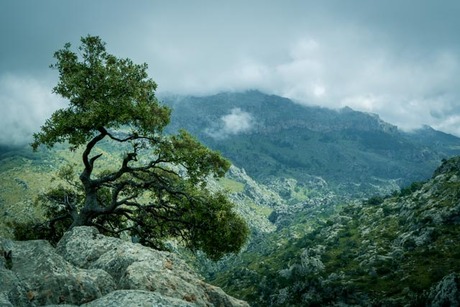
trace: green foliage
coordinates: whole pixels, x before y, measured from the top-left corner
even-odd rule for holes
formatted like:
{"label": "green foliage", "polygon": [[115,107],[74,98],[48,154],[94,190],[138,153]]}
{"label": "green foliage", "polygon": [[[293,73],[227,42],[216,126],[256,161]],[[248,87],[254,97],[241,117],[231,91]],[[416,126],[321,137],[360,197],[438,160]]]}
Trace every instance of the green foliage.
{"label": "green foliage", "polygon": [[126,125],[138,134],[150,134],[162,131],[169,121],[170,109],[159,104],[154,94],[157,84],[147,76],[147,64],[138,65],[133,63],[130,59],[119,59],[105,51],[105,45],[99,37],[87,36],[81,40],[82,44],[79,50],[82,55],[81,60],[75,52],[70,50],[71,44],[66,44],[64,49],[57,51],[54,55],[58,62],[50,67],[58,70],[60,79],[57,86],[52,91],[69,100],[70,104],[68,108],[57,110],[46,122],[39,133],[34,134],[33,148],[37,149],[40,144],[49,146],[66,141],[75,148],[86,143],[103,127],[107,129],[116,129]]}
{"label": "green foliage", "polygon": [[[294,178],[300,182],[307,182],[311,175],[320,177],[326,180],[329,186],[342,195],[346,194],[360,197],[386,193],[417,180],[428,179],[442,157],[459,154],[458,146],[459,138],[452,136],[445,140],[440,132],[433,131],[431,136],[425,131],[405,133],[382,121],[376,116],[350,110],[335,111],[322,108],[302,106],[282,97],[264,94],[256,91],[248,91],[243,93],[221,93],[216,95],[203,97],[165,97],[166,103],[174,108],[170,127],[177,129],[185,128],[213,149],[219,150],[237,166],[245,169],[248,175],[261,182],[265,182],[274,177]],[[212,132],[219,131],[224,127],[223,117],[237,107],[253,116],[254,120],[250,129],[244,133],[232,134],[221,138],[213,136]]]}
{"label": "green foliage", "polygon": [[419,189],[423,186],[424,182],[414,182],[409,185],[409,186],[402,188],[399,194],[401,196],[405,196],[409,195]]}
{"label": "green foliage", "polygon": [[328,217],[325,222],[314,225],[314,230],[310,231],[304,226],[304,232],[293,235],[295,227],[302,226],[299,219],[293,224],[268,235],[260,240],[267,243],[253,247],[242,255],[242,259],[232,261],[230,266],[208,278],[231,294],[246,300],[253,306],[321,306],[344,305],[369,306],[412,306],[427,305],[427,294],[448,274],[460,272],[460,224],[459,220],[460,180],[458,175],[460,167],[459,158],[454,158],[446,162],[436,171],[433,179],[424,183],[417,182],[409,186],[405,192],[387,197],[375,196],[365,201],[348,204],[340,211]]}
{"label": "green foliage", "polygon": [[[217,152],[211,151],[183,129],[175,135],[164,135],[163,131],[170,118],[170,108],[160,104],[155,95],[156,83],[147,76],[147,64],[138,65],[127,59],[120,59],[106,52],[105,45],[99,37],[87,36],[82,39],[78,54],[72,51],[70,43],[54,54],[58,62],[51,66],[59,72],[59,81],[53,92],[69,100],[69,107],[55,111],[38,133],[34,134],[33,150],[37,150],[41,144],[50,148],[59,143],[67,144],[72,150],[80,153],[84,165],[77,175],[76,165],[64,165],[57,174],[59,184],[39,197],[39,202],[44,207],[46,220],[33,225],[17,223],[13,225],[17,238],[42,237],[56,243],[66,230],[75,226],[88,225],[95,226],[105,235],[119,236],[124,233],[146,245],[163,249],[166,241],[172,239],[178,240],[192,250],[202,250],[212,259],[216,260],[228,253],[237,253],[246,242],[249,232],[246,222],[233,211],[233,205],[224,194],[212,194],[207,189],[208,176],[223,177],[231,164]],[[104,160],[108,150],[124,152],[119,161]],[[37,229],[33,234],[27,234],[27,229]]]}
{"label": "green foliage", "polygon": [[[44,220],[18,221],[12,221],[8,223],[10,228],[13,229],[13,234],[16,239],[21,240],[47,239],[51,243],[55,245],[72,224],[72,219],[70,206],[73,204],[80,204],[83,199],[83,194],[75,194],[75,190],[59,185],[58,187],[50,189],[45,193],[38,196],[36,201],[35,206],[41,206],[44,212]],[[63,169],[57,173],[65,172]]]}
{"label": "green foliage", "polygon": [[364,202],[367,204],[372,205],[374,205],[376,206],[382,204],[384,200],[384,197],[380,196],[376,195],[378,196],[373,196]]}
{"label": "green foliage", "polygon": [[223,187],[229,191],[234,193],[243,192],[245,187],[245,186],[243,183],[239,182],[223,177],[219,180],[219,182]]}

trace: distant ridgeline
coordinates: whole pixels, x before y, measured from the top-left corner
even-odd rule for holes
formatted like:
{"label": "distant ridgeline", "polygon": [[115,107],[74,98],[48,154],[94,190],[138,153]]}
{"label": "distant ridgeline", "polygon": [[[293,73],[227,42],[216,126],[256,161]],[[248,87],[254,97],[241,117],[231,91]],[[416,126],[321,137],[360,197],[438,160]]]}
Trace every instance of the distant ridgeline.
{"label": "distant ridgeline", "polygon": [[211,148],[219,150],[237,166],[245,169],[251,177],[266,183],[276,177],[294,178],[301,182],[316,177],[322,177],[337,191],[354,195],[362,193],[366,195],[377,193],[383,194],[414,181],[427,179],[443,159],[460,154],[460,138],[425,127],[411,133],[402,132],[396,127],[381,120],[377,115],[354,111],[349,108],[334,110],[297,104],[288,99],[255,91],[250,91],[243,93],[224,93],[212,96],[200,97],[163,97],[164,102],[173,108],[170,130],[185,128]]}

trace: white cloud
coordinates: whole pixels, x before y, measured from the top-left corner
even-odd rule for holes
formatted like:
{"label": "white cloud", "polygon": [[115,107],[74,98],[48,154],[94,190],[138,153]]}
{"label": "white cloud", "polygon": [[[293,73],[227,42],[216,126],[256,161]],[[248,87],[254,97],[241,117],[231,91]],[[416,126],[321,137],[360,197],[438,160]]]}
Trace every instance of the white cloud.
{"label": "white cloud", "polygon": [[308,60],[318,52],[321,50],[319,50],[320,45],[319,44],[316,40],[310,38],[308,39],[300,39],[300,40],[295,42],[295,43],[291,48],[289,53],[291,58],[296,61]]}
{"label": "white cloud", "polygon": [[252,116],[247,112],[242,111],[240,108],[235,108],[231,110],[231,113],[226,115],[221,118],[224,124],[223,131],[228,134],[238,134],[244,132],[246,132],[250,130],[252,126]]}
{"label": "white cloud", "polygon": [[457,77],[460,73],[460,58],[450,50],[437,50],[421,56],[415,52],[400,54],[389,46],[380,46],[378,41],[363,34],[361,42],[352,41],[359,31],[354,28],[353,33],[342,32],[343,36],[337,40],[332,36],[326,36],[321,39],[315,39],[314,47],[306,47],[305,39],[300,39],[299,43],[293,45],[294,50],[289,53],[294,55],[287,61],[276,68],[276,84],[280,85],[277,89],[277,93],[304,104],[313,105],[320,105],[332,108],[348,106],[356,110],[377,113],[385,120],[407,130],[413,129],[425,124],[440,127],[447,132],[458,134],[458,129],[449,118],[444,115],[435,118],[433,114],[445,114],[459,106],[460,96],[460,83]]}
{"label": "white cloud", "polygon": [[251,114],[247,112],[243,111],[239,108],[233,108],[230,113],[221,117],[217,128],[208,129],[207,132],[212,137],[219,139],[225,138],[229,136],[247,132],[251,130],[254,124],[254,120]]}
{"label": "white cloud", "polygon": [[434,128],[441,131],[445,131],[449,132],[458,136],[460,136],[460,115],[454,114],[449,116],[448,116],[441,121],[437,123],[432,124],[433,128]]}
{"label": "white cloud", "polygon": [[319,98],[323,97],[326,93],[326,89],[323,85],[319,84],[314,84],[313,87],[313,94],[317,97]]}
{"label": "white cloud", "polygon": [[240,80],[240,86],[250,87],[255,85],[259,86],[264,83],[264,80],[270,78],[270,71],[265,65],[248,60],[244,60],[236,69],[234,74],[235,80]]}
{"label": "white cloud", "polygon": [[51,114],[58,108],[63,106],[63,102],[51,93],[52,86],[43,81],[38,80],[28,76],[11,75],[6,75],[0,76],[0,107],[3,115],[0,124],[0,144],[17,145],[24,145],[32,140],[32,134],[39,131],[40,127]]}
{"label": "white cloud", "polygon": [[[135,6],[117,1],[103,0],[99,1],[59,2],[44,0],[25,12],[19,2],[10,1],[0,13],[5,12],[0,20],[4,44],[0,58],[0,71],[14,73],[20,71],[29,75],[47,67],[52,61],[52,53],[69,40],[77,46],[79,37],[88,33],[101,36],[107,43],[108,51],[118,56],[131,58],[136,62],[148,62],[150,74],[159,86],[159,91],[180,94],[205,95],[223,91],[239,91],[254,89],[291,98],[300,103],[335,108],[348,104],[358,110],[378,113],[383,119],[406,129],[429,124],[460,135],[452,116],[460,113],[460,42],[457,29],[460,25],[458,16],[459,1],[445,1],[442,6],[432,1],[420,0],[415,7],[412,0],[371,2],[361,1],[325,1],[292,0],[287,6],[284,2],[270,1],[234,1],[223,4],[208,0],[199,0],[193,3],[172,1],[160,2],[141,0]],[[4,92],[6,81],[2,79],[2,107],[7,95],[11,101],[11,92]],[[32,106],[33,111],[53,109],[45,101],[43,106]],[[13,95],[16,102],[25,102],[19,95]],[[19,106],[11,106],[10,113],[18,112]],[[65,28],[59,16],[67,16]],[[8,123],[13,126],[14,120],[7,119]],[[29,131],[31,127],[20,128]],[[12,29],[11,24],[19,25]]]}

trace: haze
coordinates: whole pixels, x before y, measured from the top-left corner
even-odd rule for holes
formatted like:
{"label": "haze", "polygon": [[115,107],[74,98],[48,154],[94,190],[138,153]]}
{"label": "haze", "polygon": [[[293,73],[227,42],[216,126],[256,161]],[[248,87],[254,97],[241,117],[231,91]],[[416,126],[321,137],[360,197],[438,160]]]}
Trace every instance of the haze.
{"label": "haze", "polygon": [[[2,112],[0,143],[21,144],[30,141],[31,136],[57,108],[66,104],[50,92],[57,79],[57,72],[48,68],[54,61],[52,54],[69,42],[78,47],[80,37],[88,34],[100,36],[107,44],[108,51],[118,56],[149,63],[150,76],[159,84],[159,94],[208,95],[224,91],[241,91],[253,89],[290,98],[301,104],[338,108],[348,106],[356,110],[377,113],[385,120],[408,131],[426,124],[440,130],[460,136],[460,39],[458,33],[460,26],[460,2],[456,1],[303,1],[299,0],[285,1],[108,1],[15,0],[0,2],[0,105]],[[237,109],[232,116],[242,116]]]}

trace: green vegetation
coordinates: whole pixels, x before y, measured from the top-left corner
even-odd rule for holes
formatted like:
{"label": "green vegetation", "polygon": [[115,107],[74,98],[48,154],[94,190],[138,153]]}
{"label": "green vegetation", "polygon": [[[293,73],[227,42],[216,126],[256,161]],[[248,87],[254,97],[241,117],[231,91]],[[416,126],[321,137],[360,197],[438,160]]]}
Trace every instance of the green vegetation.
{"label": "green vegetation", "polygon": [[446,160],[431,180],[424,183],[417,182],[390,196],[375,196],[361,202],[342,206],[341,210],[325,219],[319,217],[314,224],[314,215],[310,215],[310,225],[298,217],[291,220],[291,224],[262,238],[265,244],[256,246],[242,254],[239,262],[233,260],[233,267],[224,267],[221,271],[207,276],[211,281],[222,287],[226,292],[249,301],[252,306],[318,306],[344,304],[364,306],[371,305],[418,305],[427,303],[429,290],[444,277],[453,272],[460,273],[460,205],[460,157]]}
{"label": "green vegetation", "polygon": [[[335,192],[360,197],[366,197],[376,194],[387,194],[414,181],[427,180],[442,158],[460,154],[460,151],[453,149],[459,144],[459,138],[433,130],[422,130],[411,133],[405,133],[374,115],[346,109],[338,111],[299,105],[288,99],[255,91],[250,91],[243,93],[221,93],[216,95],[203,97],[165,97],[165,102],[174,109],[170,128],[174,131],[184,127],[211,148],[218,150],[231,160],[233,164],[245,170],[250,176],[260,182],[266,182],[275,177],[293,178],[300,182],[307,182],[314,176],[323,178]],[[243,133],[213,137],[213,132],[222,131],[225,124],[222,119],[236,108],[251,115],[251,127]]]}
{"label": "green vegetation", "polygon": [[240,182],[235,181],[228,178],[222,177],[223,178],[219,178],[219,183],[221,184],[223,188],[228,190],[230,192],[236,193],[245,191],[244,190],[244,184]]}
{"label": "green vegetation", "polygon": [[[105,44],[98,37],[88,36],[82,38],[78,53],[71,50],[70,43],[54,54],[58,62],[51,66],[59,72],[59,81],[53,92],[69,100],[69,106],[54,112],[38,133],[34,134],[33,150],[38,150],[41,144],[51,149],[55,144],[62,144],[80,153],[83,163],[81,172],[75,165],[64,165],[58,172],[59,184],[42,194],[39,199],[46,221],[38,224],[16,222],[12,224],[19,239],[44,237],[55,243],[68,228],[85,225],[97,227],[102,233],[115,236],[126,234],[149,246],[163,249],[165,240],[176,239],[192,250],[203,250],[211,259],[218,259],[227,253],[236,253],[245,244],[249,231],[245,221],[233,211],[233,205],[222,192],[211,193],[207,188],[208,176],[223,177],[231,164],[219,154],[205,147],[183,129],[174,135],[166,135],[162,133],[170,118],[170,109],[159,103],[155,95],[156,83],[147,76],[147,64],[138,65],[127,59],[120,59],[106,52]],[[107,148],[117,148],[122,156],[114,160],[112,155],[108,155]],[[102,163],[105,156],[109,157]]]}
{"label": "green vegetation", "polygon": [[[247,300],[252,306],[355,305],[420,305],[426,301],[429,290],[447,274],[460,272],[460,158],[444,160],[431,180],[409,184],[413,179],[425,180],[439,158],[453,152],[457,138],[447,135],[440,144],[435,131],[431,137],[414,140],[373,116],[351,111],[339,112],[293,105],[279,97],[253,92],[187,99],[180,105],[174,105],[173,127],[166,131],[171,111],[158,102],[154,94],[155,84],[146,77],[145,67],[108,55],[98,37],[83,38],[80,57],[67,46],[56,54],[61,79],[54,91],[70,100],[70,108],[57,111],[35,137],[36,154],[29,149],[12,151],[0,148],[0,235],[11,235],[9,225],[13,225],[17,236],[24,238],[46,237],[55,243],[66,229],[81,224],[95,225],[103,233],[137,239],[144,244],[161,248],[171,247],[188,259],[206,278],[234,296]],[[218,120],[237,105],[254,116],[252,131],[220,139],[210,137],[209,132],[220,128]],[[188,128],[208,146],[222,151],[245,170],[233,168],[223,177],[230,164],[218,154],[205,147],[182,129]],[[169,244],[169,239],[181,240],[187,248],[202,250],[215,259],[244,248],[239,254],[226,256],[214,263],[200,253],[193,254]],[[439,142],[439,152],[428,149]],[[246,174],[257,176],[257,182]]]}

